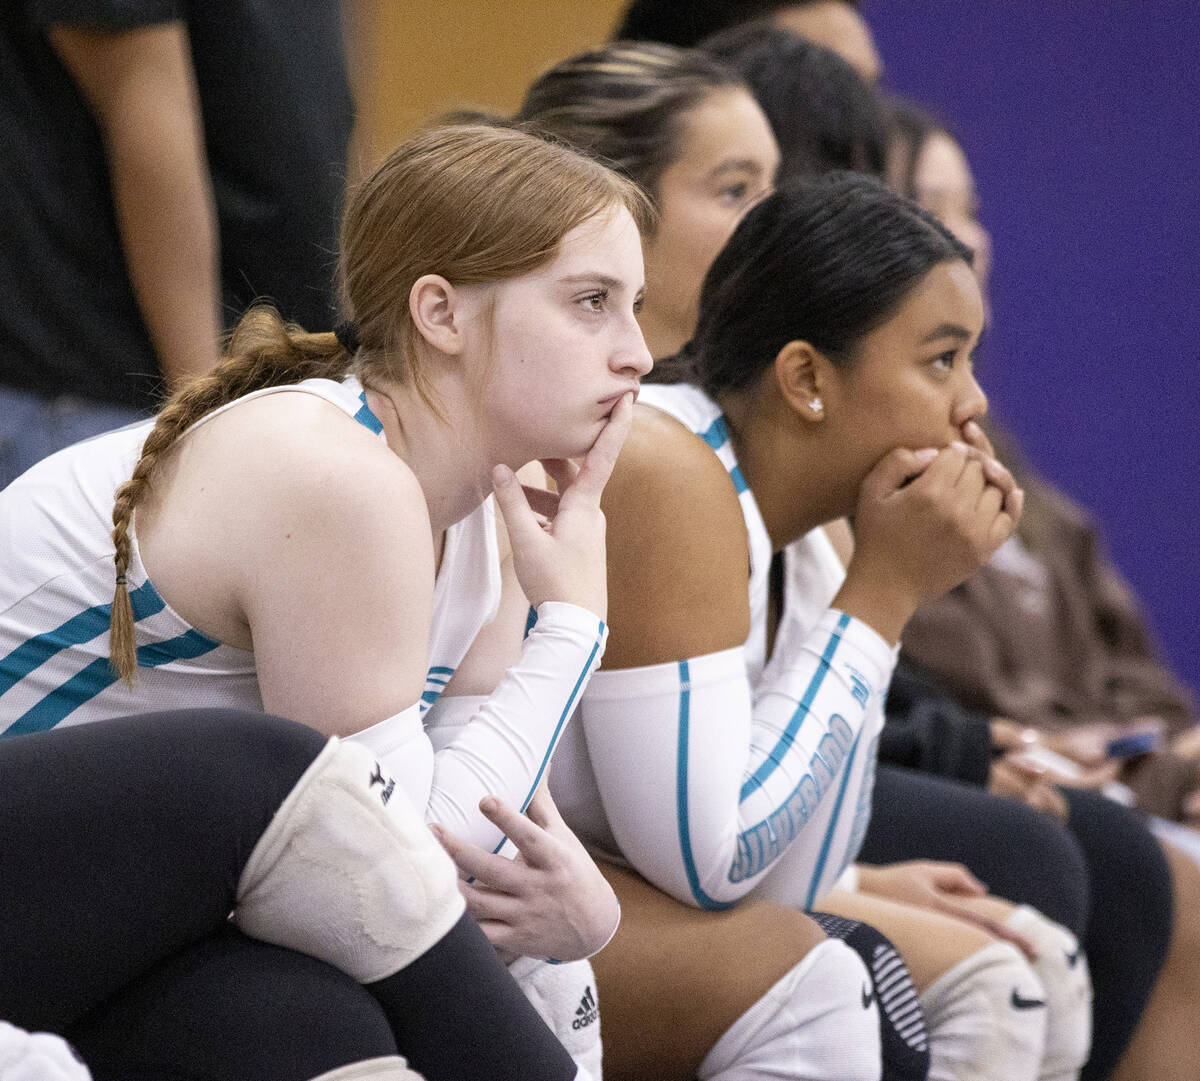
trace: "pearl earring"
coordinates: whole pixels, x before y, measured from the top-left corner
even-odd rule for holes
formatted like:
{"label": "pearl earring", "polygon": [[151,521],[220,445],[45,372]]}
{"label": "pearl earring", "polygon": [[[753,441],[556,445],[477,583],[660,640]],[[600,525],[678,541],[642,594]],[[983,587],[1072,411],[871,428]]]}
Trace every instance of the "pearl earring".
{"label": "pearl earring", "polygon": [[822,400],[818,397],[814,397],[810,403],[810,409],[814,414],[818,414],[822,412],[823,406]]}

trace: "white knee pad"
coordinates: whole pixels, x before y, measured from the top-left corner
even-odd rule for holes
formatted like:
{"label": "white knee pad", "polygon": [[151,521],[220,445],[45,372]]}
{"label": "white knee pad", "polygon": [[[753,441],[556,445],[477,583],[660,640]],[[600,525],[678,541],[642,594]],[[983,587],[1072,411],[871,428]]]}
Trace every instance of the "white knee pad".
{"label": "white knee pad", "polygon": [[1018,949],[1010,943],[996,940],[941,975],[919,995],[930,1034],[930,1081],[1034,1081],[1038,1078],[1046,1033],[1047,1011],[1043,985]]}
{"label": "white knee pad", "polygon": [[332,739],[288,795],[254,849],[239,880],[234,921],[248,935],[322,959],[366,984],[401,970],[440,940],[460,918],[466,906],[458,891],[455,868],[411,805],[382,772],[370,750],[360,745]]}
{"label": "white knee pad", "polygon": [[91,1075],[87,1068],[76,1056],[67,1042],[57,1035],[43,1032],[30,1033],[0,1019],[0,1080],[5,1081],[91,1081]]}
{"label": "white knee pad", "polygon": [[509,966],[509,970],[528,999],[574,1060],[578,1068],[575,1081],[600,1081],[602,1074],[602,1056],[599,1007],[593,970],[587,959],[557,964],[524,956]]}
{"label": "white knee pad", "polygon": [[348,1065],[323,1073],[310,1081],[423,1081],[422,1076],[408,1068],[404,1059],[398,1056],[385,1056]]}
{"label": "white knee pad", "polygon": [[1047,1028],[1039,1081],[1073,1081],[1090,1055],[1092,1030],[1092,988],[1087,963],[1077,938],[1069,931],[1029,906],[1018,906],[1006,922],[1007,926],[1031,939],[1040,956],[1031,964],[1045,988],[1047,1007]]}
{"label": "white knee pad", "polygon": [[725,1032],[703,1060],[696,1074],[700,1081],[877,1081],[881,1075],[881,1050],[878,1007],[873,994],[871,978],[859,955],[839,940],[827,940],[820,943]]}

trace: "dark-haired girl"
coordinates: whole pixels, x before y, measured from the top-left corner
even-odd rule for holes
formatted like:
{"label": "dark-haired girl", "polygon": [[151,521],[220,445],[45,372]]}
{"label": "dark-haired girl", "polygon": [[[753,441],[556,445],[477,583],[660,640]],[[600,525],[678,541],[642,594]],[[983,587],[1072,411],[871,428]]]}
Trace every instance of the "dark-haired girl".
{"label": "dark-haired girl", "polygon": [[[609,491],[611,652],[580,709],[583,726],[554,780],[569,820],[597,847],[624,858],[660,889],[703,908],[724,909],[748,894],[820,909],[856,852],[866,826],[882,707],[899,633],[917,603],[956,584],[1010,535],[1023,498],[1006,471],[992,459],[976,423],[987,404],[971,370],[971,354],[983,325],[982,303],[966,249],[932,219],[870,179],[839,174],[770,195],[749,212],[705,279],[696,334],[683,355],[666,366],[671,385],[647,387]],[[1073,1063],[1042,1063],[1046,1005],[1043,989],[1012,946],[931,913],[901,905],[888,931],[909,957],[933,1021],[931,1077],[1066,1077],[1086,1053],[1086,1031]],[[848,514],[855,519],[858,550],[845,573],[818,526]],[[864,920],[892,903],[852,896],[831,907]],[[985,1039],[966,1018],[979,1009],[988,1019]],[[980,886],[967,876],[948,891],[975,894]]]}
{"label": "dark-haired girl", "polygon": [[[647,188],[659,208],[659,225],[646,239],[648,282],[653,286],[660,274],[670,287],[666,298],[650,290],[641,319],[652,350],[659,356],[675,351],[694,331],[702,276],[735,223],[740,207],[719,213],[719,189],[709,193],[701,181],[727,157],[746,160],[752,126],[743,123],[730,138],[719,107],[745,93],[726,71],[694,53],[638,43],[620,43],[562,62],[535,83],[522,108],[519,118],[602,155]],[[617,883],[627,915],[621,936],[598,961],[605,1006],[609,1069],[621,1077],[699,1063],[716,1039],[803,956],[804,920],[798,910],[743,906],[719,922],[671,906],[665,897],[624,874]],[[981,888],[958,868],[920,866],[895,871],[896,876],[937,877],[946,889],[976,892]],[[704,1009],[691,1002],[669,1009],[673,988],[697,981],[705,984]],[[740,980],[713,980],[705,953],[735,958]],[[590,835],[595,802],[585,797],[579,809],[568,808],[577,827]],[[573,802],[572,782],[560,765],[555,787],[560,801]],[[955,926],[966,954],[990,942],[982,933],[967,943],[967,929]],[[945,909],[951,895],[935,888],[923,894],[923,901]],[[698,84],[712,88],[703,96],[679,94],[678,85]],[[754,946],[765,933],[775,945],[768,958]],[[820,120],[798,121],[796,130],[818,131]],[[695,904],[687,887],[673,895]],[[787,998],[777,987],[771,996],[777,1004]],[[829,168],[826,163],[809,161],[807,168]],[[987,924],[1006,935],[997,918]],[[684,304],[663,302],[671,298],[691,298]],[[763,37],[773,49],[772,31],[766,30]],[[654,959],[639,969],[638,956]],[[814,145],[825,148],[825,140],[815,136]],[[704,1065],[712,1070],[720,1055]]]}
{"label": "dark-haired girl", "polygon": [[768,119],[780,148],[779,182],[838,169],[881,175],[885,165],[885,141],[883,117],[877,94],[840,54],[766,20],[739,25],[705,40],[699,48],[736,70],[745,80]]}

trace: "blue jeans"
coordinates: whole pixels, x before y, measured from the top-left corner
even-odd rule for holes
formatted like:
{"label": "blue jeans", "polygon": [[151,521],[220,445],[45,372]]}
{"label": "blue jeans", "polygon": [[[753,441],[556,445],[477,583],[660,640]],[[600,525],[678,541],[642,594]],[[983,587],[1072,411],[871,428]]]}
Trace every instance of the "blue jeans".
{"label": "blue jeans", "polygon": [[146,418],[147,414],[124,406],[93,401],[70,395],[48,397],[30,392],[0,387],[0,489],[43,458],[74,443]]}

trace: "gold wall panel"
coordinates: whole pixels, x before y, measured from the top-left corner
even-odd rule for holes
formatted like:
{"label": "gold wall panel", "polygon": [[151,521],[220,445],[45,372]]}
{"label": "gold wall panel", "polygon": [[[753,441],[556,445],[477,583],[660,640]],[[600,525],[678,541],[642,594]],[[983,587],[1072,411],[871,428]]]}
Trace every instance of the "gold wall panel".
{"label": "gold wall panel", "polygon": [[624,0],[428,0],[419,4],[409,0],[347,0],[347,43],[357,88],[359,126],[352,172],[366,167],[421,124],[452,108],[471,107],[509,114],[518,106],[526,86],[538,73],[559,60],[607,39],[624,6]]}

